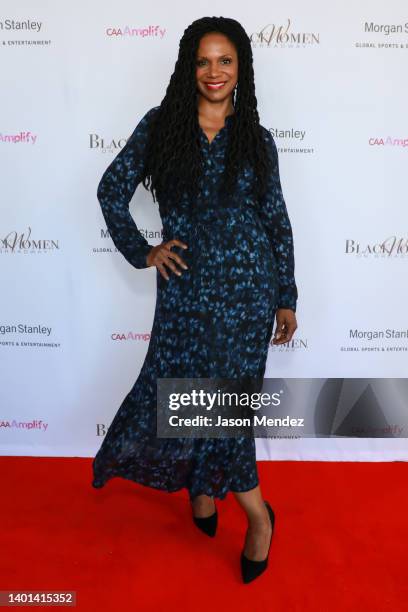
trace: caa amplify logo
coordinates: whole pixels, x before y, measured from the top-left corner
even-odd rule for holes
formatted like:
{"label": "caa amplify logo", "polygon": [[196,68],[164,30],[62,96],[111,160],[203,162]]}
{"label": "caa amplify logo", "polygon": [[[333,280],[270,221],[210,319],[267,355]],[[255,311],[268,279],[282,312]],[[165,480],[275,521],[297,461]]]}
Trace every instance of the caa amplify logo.
{"label": "caa amplify logo", "polygon": [[106,28],[106,32],[107,36],[112,37],[158,37],[163,38],[166,32],[166,28],[161,28],[157,25],[150,25],[146,27],[140,27],[138,28],[127,26],[115,28],[116,27],[110,27]]}
{"label": "caa amplify logo", "polygon": [[373,137],[369,139],[369,146],[395,146],[408,147],[408,138],[393,138],[389,136],[385,138],[375,138]]}
{"label": "caa amplify logo", "polygon": [[406,256],[408,251],[408,238],[398,238],[395,236],[390,236],[382,242],[361,245],[360,243],[352,239],[346,239],[345,254],[352,254],[363,257],[384,255],[388,257],[402,256]]}
{"label": "caa amplify logo", "polygon": [[113,332],[111,335],[111,339],[115,340],[124,341],[128,340],[143,341],[149,341],[152,334],[148,333],[123,332]]}
{"label": "caa amplify logo", "polygon": [[20,143],[35,144],[37,140],[37,135],[34,134],[28,131],[26,132],[20,132],[18,133],[10,134],[6,134],[0,133],[0,142]]}
{"label": "caa amplify logo", "polygon": [[19,234],[17,231],[11,231],[3,237],[0,237],[0,253],[5,250],[7,253],[22,252],[47,252],[57,250],[59,249],[58,241],[50,239],[37,239],[31,238],[31,227],[29,227],[27,235],[23,232]]}
{"label": "caa amplify logo", "polygon": [[251,43],[255,46],[281,46],[302,45],[302,46],[319,44],[320,42],[319,34],[303,32],[295,32],[291,31],[291,22],[288,18],[287,24],[278,26],[274,24],[267,24],[258,31],[250,34]]}
{"label": "caa amplify logo", "polygon": [[42,431],[46,431],[48,427],[48,423],[41,421],[43,420],[21,421],[14,420],[11,421],[7,420],[0,420],[0,428],[19,429],[38,429]]}

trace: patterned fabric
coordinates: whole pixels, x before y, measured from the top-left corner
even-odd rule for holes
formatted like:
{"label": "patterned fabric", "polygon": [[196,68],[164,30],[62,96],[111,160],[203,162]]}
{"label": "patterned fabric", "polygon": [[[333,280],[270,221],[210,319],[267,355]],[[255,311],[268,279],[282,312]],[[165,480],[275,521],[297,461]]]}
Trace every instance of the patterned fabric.
{"label": "patterned fabric", "polygon": [[[223,499],[229,491],[246,491],[258,486],[258,479],[254,438],[195,439],[191,438],[157,438],[156,433],[156,378],[210,378],[263,377],[277,307],[295,310],[298,295],[294,275],[294,255],[292,231],[280,183],[277,148],[270,132],[262,127],[269,154],[275,163],[275,170],[270,174],[267,194],[260,202],[252,196],[254,175],[249,166],[241,172],[235,194],[227,198],[218,195],[219,181],[224,168],[225,151],[234,115],[228,115],[223,127],[210,144],[204,131],[200,127],[200,139],[205,160],[205,170],[201,180],[200,195],[194,205],[186,196],[170,208],[162,206],[171,201],[171,193],[167,193],[168,202],[158,202],[165,242],[175,237],[188,244],[188,249],[173,247],[189,267],[179,276],[168,270],[170,280],[166,281],[156,268],[157,295],[153,326],[147,354],[137,379],[119,408],[93,461],[93,487],[101,487],[112,477],[119,476],[144,485],[171,492],[186,487],[191,498],[203,493]],[[130,264],[139,269],[147,267],[146,256],[153,247],[142,236],[129,212],[129,203],[142,177],[148,121],[159,107],[153,107],[143,117],[123,148],[105,171],[98,186],[97,195],[113,242]]]}

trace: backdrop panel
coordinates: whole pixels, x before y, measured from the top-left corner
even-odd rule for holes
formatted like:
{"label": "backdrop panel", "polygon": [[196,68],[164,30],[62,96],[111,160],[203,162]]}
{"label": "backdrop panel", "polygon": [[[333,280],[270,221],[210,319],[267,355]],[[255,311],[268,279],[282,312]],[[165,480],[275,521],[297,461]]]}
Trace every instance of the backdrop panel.
{"label": "backdrop panel", "polygon": [[[95,191],[103,172],[148,109],[161,103],[176,60],[179,40],[188,24],[200,17],[220,13],[219,2],[172,3],[156,0],[147,3],[84,1],[79,5],[63,0],[57,3],[22,0],[17,4],[3,1],[0,16],[2,106],[0,136],[2,182],[0,260],[3,291],[0,321],[1,380],[0,451],[8,455],[93,456],[110,421],[137,377],[147,350],[155,303],[155,269],[136,270],[116,251],[105,226]],[[357,3],[332,2],[329,11],[324,0],[239,3],[225,0],[221,14],[238,19],[252,38],[260,122],[272,132],[278,147],[282,185],[293,228],[299,300],[297,310],[298,328],[290,345],[270,347],[266,376],[290,378],[407,378],[407,244],[406,167],[408,140],[406,117],[407,100],[408,19],[404,0],[361,0]],[[407,460],[408,440],[388,438],[258,439],[257,447],[259,459]],[[161,220],[149,194],[139,185],[130,207],[140,231],[155,245],[161,242]]]}

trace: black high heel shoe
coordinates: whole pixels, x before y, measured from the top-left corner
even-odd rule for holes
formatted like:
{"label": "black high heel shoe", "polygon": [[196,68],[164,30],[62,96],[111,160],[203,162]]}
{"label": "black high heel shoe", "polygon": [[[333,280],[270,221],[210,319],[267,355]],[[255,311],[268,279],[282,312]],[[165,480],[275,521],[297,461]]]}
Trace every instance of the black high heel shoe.
{"label": "black high heel shoe", "polygon": [[216,508],[215,512],[211,515],[207,517],[195,517],[193,513],[193,520],[196,526],[203,532],[210,537],[214,537],[216,533],[218,520],[218,513]]}
{"label": "black high heel shoe", "polygon": [[249,583],[260,575],[267,569],[268,563],[269,552],[272,540],[274,530],[275,518],[274,512],[270,505],[268,501],[264,500],[266,506],[268,511],[272,527],[271,539],[269,544],[267,557],[264,560],[258,561],[251,560],[246,557],[242,550],[241,557],[241,572],[244,583]]}

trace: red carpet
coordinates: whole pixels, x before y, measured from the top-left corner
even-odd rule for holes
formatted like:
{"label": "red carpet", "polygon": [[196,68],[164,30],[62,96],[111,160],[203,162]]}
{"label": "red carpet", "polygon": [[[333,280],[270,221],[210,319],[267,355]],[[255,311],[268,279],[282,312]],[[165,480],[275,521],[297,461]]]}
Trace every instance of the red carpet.
{"label": "red carpet", "polygon": [[30,458],[2,457],[2,476],[0,590],[57,590],[76,591],[78,611],[159,611],[216,612],[232,609],[251,612],[366,611],[406,610],[408,606],[407,555],[408,529],[407,509],[407,463],[259,462],[259,470],[263,496],[271,502],[276,514],[276,528],[267,571],[256,581],[248,585],[241,584],[239,558],[246,527],[245,517],[231,493],[222,502],[218,501],[219,521],[218,533],[214,539],[208,538],[192,524],[186,491],[171,494],[154,490],[119,478],[109,481],[102,490],[91,488],[91,459]]}

